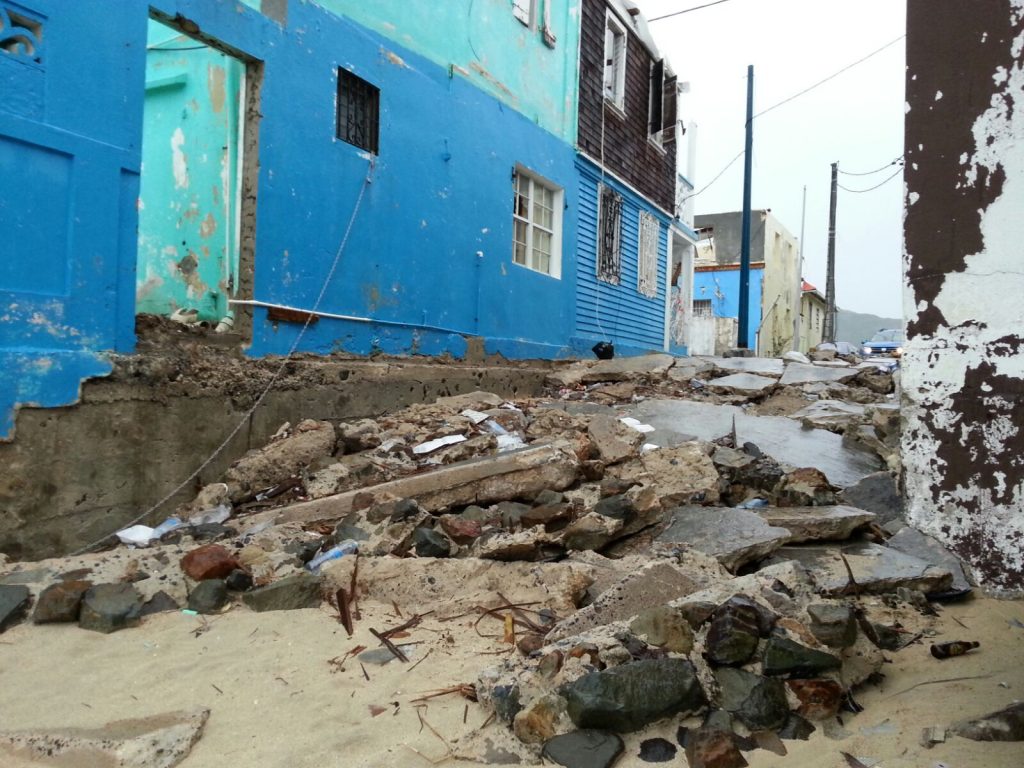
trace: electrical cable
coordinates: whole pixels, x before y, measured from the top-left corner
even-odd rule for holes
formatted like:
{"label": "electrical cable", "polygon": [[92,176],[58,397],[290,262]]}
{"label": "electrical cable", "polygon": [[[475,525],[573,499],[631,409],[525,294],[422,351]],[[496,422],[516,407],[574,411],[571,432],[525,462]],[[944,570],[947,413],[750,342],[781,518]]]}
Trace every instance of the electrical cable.
{"label": "electrical cable", "polygon": [[890,47],[906,37],[907,35],[903,34],[863,57],[855,61],[823,79],[787,98],[755,114],[754,118],[759,117],[811,91],[841,74],[866,61]]}
{"label": "electrical cable", "polygon": [[837,183],[837,186],[841,189],[847,192],[859,194],[873,191],[886,184],[886,183],[902,173],[904,169],[902,166],[894,173],[878,184],[868,188],[859,190],[849,188]]}
{"label": "electrical cable", "polygon": [[702,193],[712,186],[737,160],[744,155],[745,150],[741,150],[737,155],[733,157],[719,173],[707,184],[699,190],[683,197],[681,201],[685,203],[688,200]]}
{"label": "electrical cable", "polygon": [[873,175],[889,168],[893,165],[898,163],[903,160],[904,155],[901,155],[889,163],[875,170],[861,173],[849,172],[838,168],[838,173],[850,176],[866,176]]}
{"label": "electrical cable", "polygon": [[648,23],[688,13],[694,11],[713,6],[729,1],[727,0],[716,0],[713,2],[705,3],[705,4],[685,9],[649,19],[646,19]]}
{"label": "electrical cable", "polygon": [[[118,526],[118,530],[129,527],[138,523],[160,508],[198,477],[203,470],[223,451],[251,418],[284,372],[316,314],[339,264],[343,252],[347,243],[367,189],[372,182],[376,162],[371,158],[351,215],[333,261],[311,310],[281,363],[254,402],[220,445],[183,481],[158,501],[143,512],[129,521]],[[110,533],[71,553],[73,557],[82,554],[109,538],[114,532]]]}

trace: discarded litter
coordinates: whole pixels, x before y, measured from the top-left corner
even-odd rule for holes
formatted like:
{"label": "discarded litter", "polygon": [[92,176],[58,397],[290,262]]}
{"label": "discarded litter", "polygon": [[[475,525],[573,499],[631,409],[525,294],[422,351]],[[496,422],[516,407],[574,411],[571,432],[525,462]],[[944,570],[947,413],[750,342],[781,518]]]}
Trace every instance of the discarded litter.
{"label": "discarded litter", "polygon": [[224,523],[231,515],[231,507],[225,503],[213,508],[201,511],[189,518],[189,524],[194,526],[216,524]]}
{"label": "discarded litter", "polygon": [[499,452],[505,452],[524,447],[527,444],[517,435],[506,434],[497,436],[497,447]]}
{"label": "discarded litter", "polygon": [[153,530],[153,538],[158,539],[167,533],[185,525],[178,517],[169,517],[156,527]]}
{"label": "discarded litter", "polygon": [[466,409],[461,412],[461,415],[471,420],[475,424],[479,424],[487,420],[489,417],[488,415],[479,411],[471,409]]}
{"label": "discarded litter", "polygon": [[930,649],[932,656],[938,659],[945,659],[966,654],[970,650],[980,647],[980,643],[973,641],[954,641],[940,644],[933,644]]}
{"label": "discarded litter", "polygon": [[117,532],[116,535],[122,543],[137,546],[147,546],[156,536],[153,528],[145,525],[135,525]]}
{"label": "discarded litter", "polygon": [[623,417],[618,420],[637,431],[645,434],[655,431],[655,427],[648,424],[645,424],[632,417]]}
{"label": "discarded litter", "polygon": [[483,425],[485,429],[498,436],[508,435],[508,431],[498,422],[492,420],[490,421],[486,421]]}
{"label": "discarded litter", "polygon": [[316,572],[325,563],[331,560],[338,559],[346,555],[354,553],[358,551],[358,543],[352,539],[347,539],[310,560],[306,567],[312,572]]}
{"label": "discarded litter", "polygon": [[642,455],[658,449],[661,446],[651,443],[645,443],[640,447],[640,452]]}
{"label": "discarded litter", "polygon": [[460,443],[466,441],[467,438],[463,435],[456,434],[434,439],[414,446],[412,450],[415,455],[424,455],[443,447]]}
{"label": "discarded litter", "polygon": [[750,499],[736,506],[737,508],[744,509],[749,509],[764,508],[769,506],[768,501],[760,497]]}

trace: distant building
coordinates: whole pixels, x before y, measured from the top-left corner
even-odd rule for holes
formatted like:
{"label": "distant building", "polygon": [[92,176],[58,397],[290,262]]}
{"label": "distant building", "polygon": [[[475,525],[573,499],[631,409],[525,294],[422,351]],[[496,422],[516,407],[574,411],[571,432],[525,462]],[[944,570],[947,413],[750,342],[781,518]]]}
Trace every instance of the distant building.
{"label": "distant building", "polygon": [[[761,356],[775,357],[793,348],[795,311],[800,306],[799,243],[768,210],[754,210],[752,214],[749,319],[747,345]],[[739,318],[739,270],[742,236],[742,212],[696,215],[695,226],[700,234],[694,270],[694,321],[699,324],[698,311],[706,313],[710,301],[711,316],[718,318]],[[706,353],[705,335],[696,343],[690,345],[692,354]],[[723,352],[723,344],[716,342],[715,354]],[[735,336],[724,348],[736,346]],[[724,325],[717,323],[716,338]]]}
{"label": "distant building", "polygon": [[803,279],[800,309],[800,333],[798,349],[805,354],[822,342],[824,321],[827,304],[826,299],[815,286]]}

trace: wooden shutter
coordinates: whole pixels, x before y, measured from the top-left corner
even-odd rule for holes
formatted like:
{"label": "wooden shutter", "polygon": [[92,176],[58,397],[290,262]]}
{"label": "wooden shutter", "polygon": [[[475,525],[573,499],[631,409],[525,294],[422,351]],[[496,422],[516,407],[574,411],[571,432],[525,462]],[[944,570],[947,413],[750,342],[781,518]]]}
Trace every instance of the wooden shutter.
{"label": "wooden shutter", "polygon": [[658,133],[663,129],[664,101],[664,60],[659,60],[652,63],[650,73],[650,83],[649,88],[650,108],[649,133],[653,135]]}

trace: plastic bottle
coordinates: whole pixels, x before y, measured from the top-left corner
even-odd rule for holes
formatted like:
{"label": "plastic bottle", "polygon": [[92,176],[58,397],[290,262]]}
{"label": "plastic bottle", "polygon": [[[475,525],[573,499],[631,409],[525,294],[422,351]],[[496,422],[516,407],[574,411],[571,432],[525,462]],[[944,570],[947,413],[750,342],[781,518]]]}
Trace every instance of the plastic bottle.
{"label": "plastic bottle", "polygon": [[315,573],[324,563],[358,551],[358,543],[354,540],[348,539],[341,542],[335,546],[319,554],[307,563],[307,569]]}
{"label": "plastic bottle", "polygon": [[160,539],[163,535],[180,527],[183,525],[182,521],[176,517],[169,517],[164,521],[153,529],[153,539]]}

